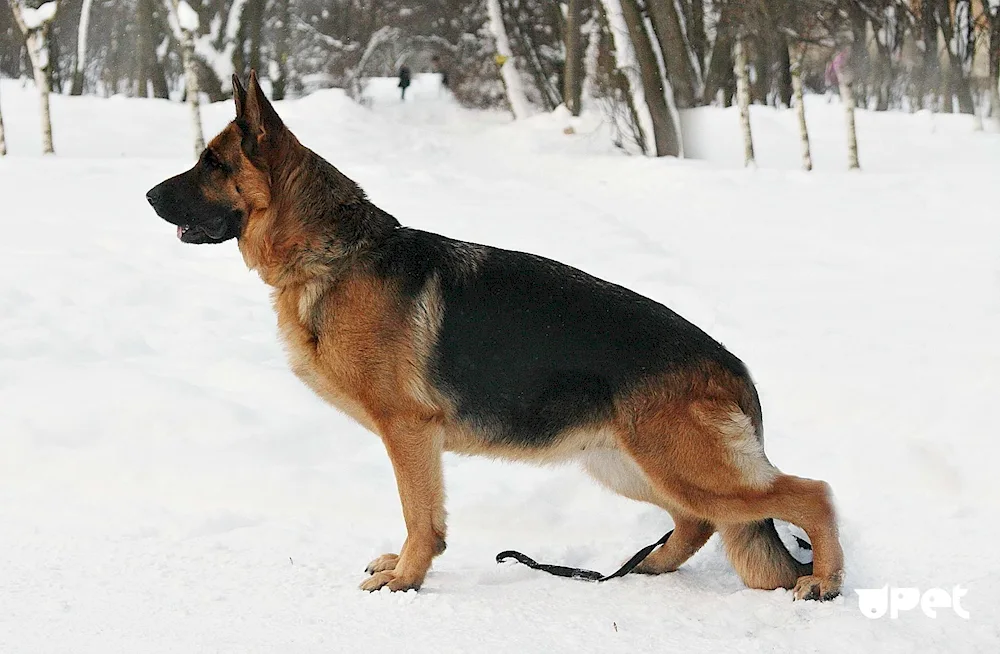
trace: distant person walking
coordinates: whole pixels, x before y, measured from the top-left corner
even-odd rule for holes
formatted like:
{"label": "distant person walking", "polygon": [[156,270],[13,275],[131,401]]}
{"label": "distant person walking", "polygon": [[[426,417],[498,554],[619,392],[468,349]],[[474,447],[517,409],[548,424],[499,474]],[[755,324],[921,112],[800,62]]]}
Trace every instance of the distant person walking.
{"label": "distant person walking", "polygon": [[398,86],[401,90],[401,100],[405,102],[405,96],[407,88],[411,85],[411,76],[410,69],[405,65],[400,68],[399,75],[399,81]]}
{"label": "distant person walking", "polygon": [[443,67],[439,56],[435,55],[432,58],[432,65],[435,72],[439,73],[441,82],[440,83],[442,89],[449,89],[449,84],[448,71]]}

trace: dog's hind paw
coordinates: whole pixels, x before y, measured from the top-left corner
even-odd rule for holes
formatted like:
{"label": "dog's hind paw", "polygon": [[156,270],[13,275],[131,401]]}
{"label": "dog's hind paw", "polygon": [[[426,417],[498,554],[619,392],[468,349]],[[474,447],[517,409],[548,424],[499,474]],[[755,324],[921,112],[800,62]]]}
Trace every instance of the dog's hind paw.
{"label": "dog's hind paw", "polygon": [[399,559],[399,554],[387,553],[378,557],[369,563],[365,570],[369,574],[374,574],[380,572],[394,570]]}

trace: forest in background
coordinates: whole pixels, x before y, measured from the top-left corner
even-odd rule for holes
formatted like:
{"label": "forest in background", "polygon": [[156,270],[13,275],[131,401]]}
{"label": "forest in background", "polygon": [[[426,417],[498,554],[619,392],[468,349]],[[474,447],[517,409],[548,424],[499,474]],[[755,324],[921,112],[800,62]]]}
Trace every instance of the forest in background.
{"label": "forest in background", "polygon": [[[465,107],[508,107],[517,119],[564,104],[575,116],[588,103],[611,119],[621,147],[654,155],[682,155],[678,110],[707,104],[747,106],[754,103],[791,107],[797,94],[834,87],[849,103],[873,110],[925,110],[992,116],[1000,115],[1000,0],[438,0],[8,0],[0,3],[0,76],[32,77],[44,96],[47,92],[168,98],[192,102],[196,113],[199,94],[214,102],[231,96],[231,76],[257,70],[275,99],[299,96],[319,88],[341,87],[357,98],[367,77],[396,75],[403,64],[415,72],[436,70],[447,74],[450,91]],[[748,161],[753,160],[747,120]]]}

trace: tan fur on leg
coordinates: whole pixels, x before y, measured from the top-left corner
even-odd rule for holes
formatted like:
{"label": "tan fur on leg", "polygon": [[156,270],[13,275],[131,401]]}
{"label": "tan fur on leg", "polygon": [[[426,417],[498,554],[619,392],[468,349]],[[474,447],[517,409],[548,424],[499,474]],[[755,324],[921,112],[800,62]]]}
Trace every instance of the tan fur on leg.
{"label": "tan fur on leg", "polygon": [[[371,592],[387,586],[392,591],[417,589],[421,586],[434,557],[445,550],[445,527],[444,496],[441,467],[442,441],[439,429],[433,423],[388,425],[383,438],[395,473],[407,531],[407,539],[392,569],[386,567],[373,573],[360,587]],[[375,561],[386,565],[393,555],[385,555]]]}
{"label": "tan fur on leg", "polygon": [[715,530],[711,524],[702,520],[674,514],[675,527],[673,533],[667,542],[651,554],[636,568],[635,572],[643,574],[659,574],[674,571],[698,551],[708,540]]}

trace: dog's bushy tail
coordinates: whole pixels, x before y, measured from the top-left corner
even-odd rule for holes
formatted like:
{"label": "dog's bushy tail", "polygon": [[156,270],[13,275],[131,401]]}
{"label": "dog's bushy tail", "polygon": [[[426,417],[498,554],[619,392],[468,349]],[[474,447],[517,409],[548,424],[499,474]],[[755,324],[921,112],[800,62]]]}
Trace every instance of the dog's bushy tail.
{"label": "dog's bushy tail", "polygon": [[812,574],[812,563],[803,564],[794,559],[785,547],[780,538],[771,519],[757,522],[723,526],[720,530],[721,537],[728,556],[737,572],[748,587],[758,589],[793,588],[799,576]]}

